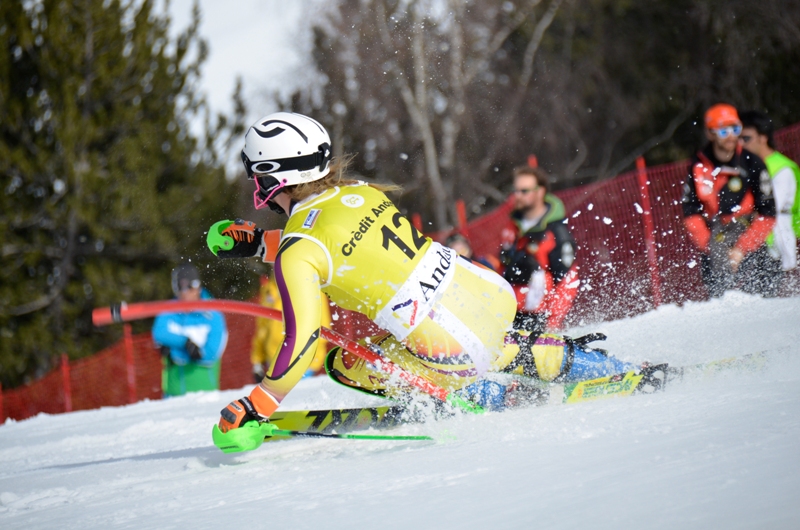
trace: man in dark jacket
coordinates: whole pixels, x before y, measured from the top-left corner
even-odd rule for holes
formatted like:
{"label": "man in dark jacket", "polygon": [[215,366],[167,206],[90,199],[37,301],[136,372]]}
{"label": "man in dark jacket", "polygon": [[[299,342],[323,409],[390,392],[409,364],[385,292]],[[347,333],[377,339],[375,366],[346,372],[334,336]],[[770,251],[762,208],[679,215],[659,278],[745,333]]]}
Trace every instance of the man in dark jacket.
{"label": "man in dark jacket", "polygon": [[519,167],[514,172],[514,189],[515,209],[511,216],[511,226],[505,231],[501,260],[505,266],[504,277],[513,286],[518,302],[518,312],[516,325],[539,331],[554,331],[561,328],[576,296],[579,283],[578,270],[575,260],[577,246],[567,226],[564,206],[560,199],[549,193],[549,179],[547,173],[537,167]]}
{"label": "man in dark jacket", "polygon": [[684,185],[682,201],[685,226],[693,242],[700,252],[702,277],[711,297],[717,297],[739,284],[745,292],[772,295],[777,291],[779,267],[769,255],[764,243],[775,223],[775,205],[770,177],[762,160],[741,146],[738,141],[742,126],[735,108],[726,104],[717,104],[708,109],[705,116],[705,134],[708,141],[705,147],[694,156]]}

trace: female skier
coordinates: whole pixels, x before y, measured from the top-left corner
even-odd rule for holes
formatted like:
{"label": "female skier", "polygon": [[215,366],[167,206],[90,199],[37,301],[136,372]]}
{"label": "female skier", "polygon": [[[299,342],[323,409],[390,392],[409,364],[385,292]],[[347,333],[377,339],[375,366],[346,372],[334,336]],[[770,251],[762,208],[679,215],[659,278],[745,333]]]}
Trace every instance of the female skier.
{"label": "female skier", "polygon": [[[285,338],[274,361],[250,395],[223,408],[219,426],[224,433],[251,420],[267,420],[306,372],[320,339],[320,299],[322,291],[338,306],[364,314],[387,332],[365,341],[379,353],[406,370],[449,390],[464,389],[465,396],[491,408],[502,407],[504,388],[487,381],[475,382],[488,371],[515,371],[547,380],[596,377],[631,370],[629,365],[556,335],[527,336],[512,331],[517,301],[509,284],[499,275],[420,234],[384,194],[399,188],[349,179],[344,175],[348,159],[331,160],[331,140],[323,125],[301,114],[278,112],[258,120],[246,133],[242,159],[249,179],[255,181],[254,204],[256,209],[267,207],[290,217],[283,231],[263,231],[249,221],[219,222],[209,231],[209,245],[219,257],[259,257],[266,262],[274,262],[274,274],[282,300]],[[337,347],[328,354],[324,365],[329,376],[343,385],[372,394],[397,398],[407,391],[365,361]],[[218,250],[219,235],[230,237],[234,244],[229,250]]]}

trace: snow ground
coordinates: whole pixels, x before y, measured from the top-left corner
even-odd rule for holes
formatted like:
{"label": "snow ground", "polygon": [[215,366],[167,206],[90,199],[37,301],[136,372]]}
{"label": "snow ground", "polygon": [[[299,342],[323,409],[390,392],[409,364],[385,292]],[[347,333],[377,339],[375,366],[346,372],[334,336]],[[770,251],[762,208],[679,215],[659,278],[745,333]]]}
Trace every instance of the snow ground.
{"label": "snow ground", "polygon": [[[0,528],[17,528],[216,528],[227,524],[251,528],[579,528],[800,528],[800,354],[800,298],[765,300],[731,292],[719,301],[665,307],[635,318],[570,331],[574,337],[583,331],[604,331],[609,351],[626,360],[668,361],[676,366],[767,349],[776,350],[764,372],[730,373],[708,379],[674,385],[663,393],[570,405],[536,408],[401,427],[392,433],[430,434],[436,442],[407,442],[300,439],[266,444],[255,452],[224,455],[213,446],[209,432],[221,408],[250,389],[195,394],[176,399],[58,415],[45,415],[0,426]],[[303,381],[285,403],[285,409],[343,407],[374,403],[369,398],[350,392],[320,377]]]}

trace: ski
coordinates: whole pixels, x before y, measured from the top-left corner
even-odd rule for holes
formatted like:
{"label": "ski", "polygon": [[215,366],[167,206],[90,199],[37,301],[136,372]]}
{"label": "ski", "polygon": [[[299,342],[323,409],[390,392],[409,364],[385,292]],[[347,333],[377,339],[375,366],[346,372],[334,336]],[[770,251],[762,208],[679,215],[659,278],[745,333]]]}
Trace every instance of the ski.
{"label": "ski", "polygon": [[506,406],[512,408],[532,405],[536,406],[579,403],[607,398],[628,396],[638,393],[650,393],[665,389],[668,367],[665,363],[646,367],[637,371],[631,371],[577,382],[565,383],[545,382],[520,375],[492,374],[491,379],[506,385]]}
{"label": "ski", "polygon": [[[684,366],[674,367],[664,364],[647,366],[639,370],[579,382],[563,384],[544,382],[523,376],[512,376],[512,381],[506,384],[507,388],[520,391],[522,395],[519,404],[548,405],[567,403],[577,403],[606,398],[628,396],[639,393],[651,393],[665,389],[668,384],[684,381],[702,379],[733,370],[748,371],[756,371],[764,368],[768,360],[768,351],[753,353]],[[509,386],[517,384],[519,389]]]}
{"label": "ski", "polygon": [[411,418],[406,408],[400,405],[388,406],[340,409],[305,410],[295,411],[276,411],[268,421],[283,430],[290,430],[323,433],[338,433],[375,428],[386,428],[405,423],[409,423]]}
{"label": "ski", "polygon": [[757,371],[765,368],[770,354],[766,351],[759,352],[701,363],[679,367],[672,367],[668,368],[668,379],[671,381],[679,380],[677,381],[696,379],[701,379],[706,377],[715,375],[721,372],[734,370],[745,371]]}
{"label": "ski", "polygon": [[225,453],[234,453],[254,450],[261,446],[264,442],[279,438],[303,437],[337,439],[384,441],[433,441],[431,437],[423,435],[393,435],[371,434],[360,435],[356,434],[327,433],[281,429],[274,423],[250,421],[238,428],[223,433],[217,424],[212,427],[212,440],[217,447]]}
{"label": "ski", "polygon": [[[550,389],[550,397],[547,403],[579,403],[603,398],[629,396],[637,392],[641,392],[644,385],[645,375],[640,372],[631,371],[625,373],[574,383],[559,385],[554,385]],[[664,386],[657,386],[653,391],[662,389]]]}
{"label": "ski", "polygon": [[[373,428],[383,429],[409,423],[420,423],[432,418],[440,419],[454,414],[440,408],[429,414],[401,405],[356,408],[284,411],[278,411],[271,416],[269,422],[279,429],[323,433],[343,433]],[[603,397],[624,396],[641,390],[646,379],[643,373],[628,372],[627,373],[567,384],[546,383],[522,376],[513,376],[499,377],[515,396],[515,400],[510,408],[533,405],[583,402]],[[270,440],[278,440],[287,438],[277,434]]]}
{"label": "ski", "polygon": [[[609,398],[651,393],[665,389],[667,384],[706,377],[730,370],[757,370],[765,368],[768,358],[767,351],[677,367],[673,367],[663,364],[648,366],[642,369],[573,383],[548,383],[521,375],[505,374],[490,374],[489,378],[506,386],[508,408],[579,403]],[[410,423],[422,423],[429,419],[450,417],[454,414],[439,407],[432,414],[398,404],[387,406],[310,410],[276,411],[269,420],[277,429],[312,433],[339,434],[370,429],[384,429]],[[276,433],[265,441],[284,440],[290,438]]]}

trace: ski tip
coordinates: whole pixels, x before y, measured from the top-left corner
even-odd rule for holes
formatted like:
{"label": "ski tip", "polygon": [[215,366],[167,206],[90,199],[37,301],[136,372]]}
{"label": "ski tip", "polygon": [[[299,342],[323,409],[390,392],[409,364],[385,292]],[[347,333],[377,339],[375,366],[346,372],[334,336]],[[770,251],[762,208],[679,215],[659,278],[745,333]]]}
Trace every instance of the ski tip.
{"label": "ski tip", "polygon": [[357,440],[372,440],[395,441],[436,441],[432,437],[425,435],[381,435],[359,434],[344,434],[338,435],[342,438]]}

